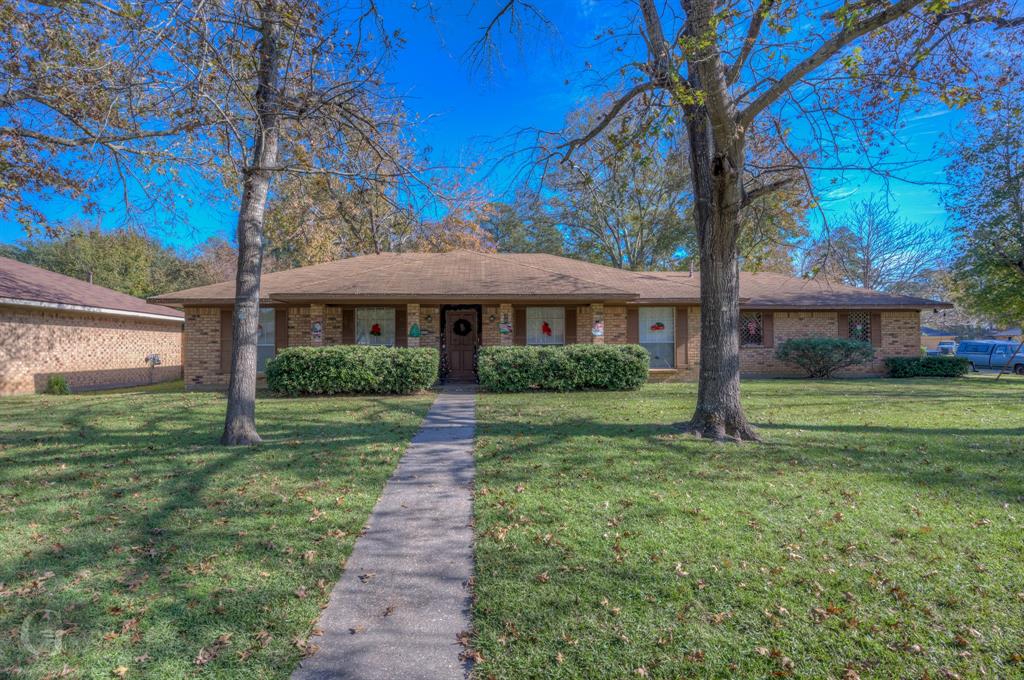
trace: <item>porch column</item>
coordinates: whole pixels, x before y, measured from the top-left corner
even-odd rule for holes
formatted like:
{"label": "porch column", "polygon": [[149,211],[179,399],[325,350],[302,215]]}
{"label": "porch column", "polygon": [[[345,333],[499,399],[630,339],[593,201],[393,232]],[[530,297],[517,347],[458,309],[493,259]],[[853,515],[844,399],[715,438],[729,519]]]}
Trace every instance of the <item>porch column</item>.
{"label": "porch column", "polygon": [[499,344],[502,346],[510,346],[514,344],[514,336],[512,332],[500,333],[500,328],[512,329],[513,322],[513,309],[511,303],[501,303],[499,306],[499,323],[503,325],[499,328]]}
{"label": "porch column", "polygon": [[406,320],[407,328],[404,329],[407,335],[407,347],[411,348],[420,346],[420,337],[418,334],[422,332],[420,324],[420,305],[416,303],[409,303],[406,307]]}
{"label": "porch column", "polygon": [[325,305],[321,304],[311,304],[309,308],[309,346],[322,346],[324,343],[325,321]]}
{"label": "porch column", "polygon": [[[604,327],[604,310],[603,303],[592,303],[590,306],[591,329],[589,329],[590,337],[590,342],[597,344],[605,344]],[[600,328],[602,335],[594,335],[594,328]]]}

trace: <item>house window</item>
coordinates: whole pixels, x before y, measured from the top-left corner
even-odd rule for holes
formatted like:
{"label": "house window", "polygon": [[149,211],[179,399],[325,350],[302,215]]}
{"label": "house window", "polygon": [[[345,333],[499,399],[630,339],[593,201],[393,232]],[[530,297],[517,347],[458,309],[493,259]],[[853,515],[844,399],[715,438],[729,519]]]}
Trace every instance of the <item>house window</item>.
{"label": "house window", "polygon": [[848,338],[858,340],[866,342],[871,342],[871,315],[867,312],[859,312],[853,311],[848,314],[849,331]]}
{"label": "house window", "polygon": [[565,316],[563,307],[528,307],[526,311],[527,333],[527,345],[563,345],[565,341]]}
{"label": "house window", "polygon": [[673,368],[675,364],[675,319],[674,308],[668,307],[640,307],[639,312],[639,343],[650,353],[650,368],[655,369]]}
{"label": "house window", "polygon": [[740,342],[741,346],[762,346],[764,343],[764,336],[763,315],[758,312],[744,312],[740,314]]}
{"label": "house window", "polygon": [[257,372],[261,373],[265,372],[266,362],[276,354],[276,342],[275,333],[276,329],[275,310],[271,308],[267,309],[260,308],[259,313],[259,321],[257,337]]}
{"label": "house window", "polygon": [[355,336],[356,344],[376,346],[380,345],[395,346],[395,310],[391,308],[356,308],[355,313]]}

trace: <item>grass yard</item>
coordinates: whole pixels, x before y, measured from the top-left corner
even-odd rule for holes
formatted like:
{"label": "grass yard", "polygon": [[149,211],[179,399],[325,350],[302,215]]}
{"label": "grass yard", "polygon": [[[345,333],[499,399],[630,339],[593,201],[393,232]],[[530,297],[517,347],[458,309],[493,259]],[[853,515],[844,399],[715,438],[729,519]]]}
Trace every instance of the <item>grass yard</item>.
{"label": "grass yard", "polygon": [[[216,444],[223,423],[224,399],[218,394],[169,392],[159,385],[151,390],[58,397],[32,396],[0,399],[0,677],[146,678],[287,678],[303,653],[302,646],[386,480],[425,413],[432,397],[378,398],[262,399],[257,406],[263,446],[224,449]],[[34,657],[29,648],[38,648],[41,610],[56,612],[62,651]],[[25,619],[30,647],[20,641]]]}
{"label": "grass yard", "polygon": [[745,406],[766,440],[762,445],[715,445],[679,435],[669,424],[689,416],[695,397],[695,385],[651,385],[636,393],[481,395],[478,410],[475,644],[484,659],[476,668],[480,678],[772,677],[865,678],[1024,677],[1024,381],[986,378],[956,380],[754,381],[744,383]]}

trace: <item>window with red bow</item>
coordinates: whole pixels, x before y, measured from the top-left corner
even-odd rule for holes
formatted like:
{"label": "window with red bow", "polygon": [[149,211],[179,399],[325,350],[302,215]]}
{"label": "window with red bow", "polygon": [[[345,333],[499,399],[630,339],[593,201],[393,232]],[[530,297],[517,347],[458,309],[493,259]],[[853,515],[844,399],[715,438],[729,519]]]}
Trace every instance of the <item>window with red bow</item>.
{"label": "window with red bow", "polygon": [[563,307],[528,307],[526,315],[527,319],[527,345],[561,345],[565,343],[565,311]]}

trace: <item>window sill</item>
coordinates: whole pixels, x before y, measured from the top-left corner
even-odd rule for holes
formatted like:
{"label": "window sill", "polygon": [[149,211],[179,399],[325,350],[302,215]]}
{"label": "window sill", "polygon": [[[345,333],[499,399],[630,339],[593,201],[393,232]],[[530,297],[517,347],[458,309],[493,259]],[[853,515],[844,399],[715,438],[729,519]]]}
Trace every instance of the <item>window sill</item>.
{"label": "window sill", "polygon": [[676,373],[680,369],[674,368],[653,368],[649,369],[649,373]]}

